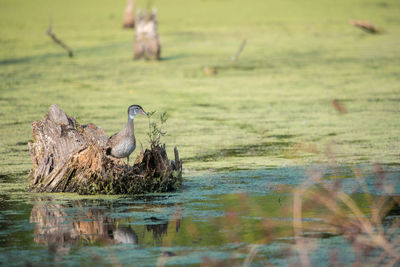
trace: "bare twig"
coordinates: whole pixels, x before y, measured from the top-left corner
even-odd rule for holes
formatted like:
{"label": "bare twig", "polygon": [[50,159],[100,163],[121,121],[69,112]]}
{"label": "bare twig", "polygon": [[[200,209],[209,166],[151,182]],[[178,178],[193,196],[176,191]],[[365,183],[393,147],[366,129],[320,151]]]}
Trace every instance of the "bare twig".
{"label": "bare twig", "polygon": [[232,58],[232,63],[235,64],[239,56],[243,50],[246,44],[246,40],[243,40],[239,48],[236,53]]}
{"label": "bare twig", "polygon": [[59,39],[56,36],[53,32],[52,29],[52,16],[50,16],[50,22],[48,30],[47,29],[46,34],[50,36],[54,42],[64,48],[67,52],[69,57],[73,58],[73,53],[71,49],[64,43]]}

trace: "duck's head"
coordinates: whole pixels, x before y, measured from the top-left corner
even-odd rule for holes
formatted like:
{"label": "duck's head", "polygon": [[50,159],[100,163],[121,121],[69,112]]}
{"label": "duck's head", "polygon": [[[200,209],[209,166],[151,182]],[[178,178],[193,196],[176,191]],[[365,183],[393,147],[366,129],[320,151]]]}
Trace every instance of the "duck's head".
{"label": "duck's head", "polygon": [[148,116],[148,115],[143,109],[140,105],[131,105],[128,109],[128,115],[130,119],[134,119],[137,114],[142,114]]}

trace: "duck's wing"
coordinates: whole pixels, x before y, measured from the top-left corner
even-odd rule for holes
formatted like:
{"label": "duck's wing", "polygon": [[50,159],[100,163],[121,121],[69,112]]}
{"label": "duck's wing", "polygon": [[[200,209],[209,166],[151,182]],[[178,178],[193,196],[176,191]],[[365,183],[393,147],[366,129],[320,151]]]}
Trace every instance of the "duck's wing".
{"label": "duck's wing", "polygon": [[111,155],[111,151],[114,146],[116,145],[117,141],[118,137],[117,139],[118,133],[114,133],[116,134],[111,135],[108,140],[106,144],[106,155]]}
{"label": "duck's wing", "polygon": [[108,140],[106,146],[108,147],[112,147],[116,142],[118,138],[117,137],[119,133],[114,133],[116,134],[111,135]]}

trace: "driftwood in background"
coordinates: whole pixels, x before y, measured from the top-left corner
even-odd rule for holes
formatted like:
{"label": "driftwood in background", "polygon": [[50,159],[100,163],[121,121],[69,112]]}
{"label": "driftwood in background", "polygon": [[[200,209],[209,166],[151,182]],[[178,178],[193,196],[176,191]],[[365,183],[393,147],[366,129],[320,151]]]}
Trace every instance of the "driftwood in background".
{"label": "driftwood in background", "polygon": [[73,58],[73,53],[70,47],[68,46],[63,42],[59,39],[57,37],[53,32],[52,21],[52,17],[50,17],[50,22],[48,30],[46,32],[47,35],[57,44],[64,48],[67,52],[69,57]]}
{"label": "driftwood in background", "polygon": [[369,33],[375,34],[379,32],[378,28],[374,25],[371,23],[364,21],[358,20],[354,20],[349,22],[350,24],[355,26],[356,27],[361,29]]}
{"label": "driftwood in background", "polygon": [[135,60],[143,58],[149,60],[153,59],[160,60],[161,46],[157,29],[158,24],[157,21],[156,11],[154,10],[149,16],[145,10],[142,14],[139,10],[137,18],[135,32],[134,55]]}
{"label": "driftwood in background", "polygon": [[128,0],[124,13],[124,17],[123,26],[125,28],[134,28],[135,24],[135,0]]}
{"label": "driftwood in background", "polygon": [[177,154],[175,161],[169,161],[164,146],[153,146],[145,151],[138,162],[133,166],[126,165],[122,160],[106,155],[106,145],[108,138],[102,129],[93,124],[79,125],[75,119],[66,115],[57,105],[52,105],[42,121],[36,121],[32,123],[32,134],[33,142],[28,143],[33,165],[30,175],[30,191],[39,192],[77,192],[83,194],[138,194],[152,192],[163,192],[176,190],[180,187],[182,166]]}
{"label": "driftwood in background", "polygon": [[347,113],[347,110],[345,106],[337,99],[333,99],[331,103],[332,103],[333,107],[341,114]]}

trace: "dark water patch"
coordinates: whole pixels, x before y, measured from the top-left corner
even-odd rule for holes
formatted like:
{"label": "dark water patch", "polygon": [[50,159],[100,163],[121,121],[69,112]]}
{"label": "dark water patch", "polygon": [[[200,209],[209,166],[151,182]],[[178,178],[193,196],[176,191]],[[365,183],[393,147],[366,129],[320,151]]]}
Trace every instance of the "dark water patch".
{"label": "dark water patch", "polygon": [[179,37],[183,36],[187,36],[192,38],[197,36],[202,38],[206,36],[205,35],[203,32],[195,31],[174,31],[172,32],[167,33],[167,35],[172,36],[179,36]]}
{"label": "dark water patch", "polygon": [[[199,120],[212,121],[223,123],[227,123],[228,121],[228,119],[220,118],[213,116],[202,116],[198,117]],[[209,132],[215,129],[202,129],[205,131]]]}
{"label": "dark water patch", "polygon": [[389,216],[393,216],[397,217],[400,216],[400,196],[394,196],[392,200],[392,205],[386,216],[389,217]]}
{"label": "dark water patch", "polygon": [[252,71],[253,70],[257,68],[255,66],[243,65],[234,65],[232,68],[236,70]]}
{"label": "dark water patch", "polygon": [[216,108],[222,110],[227,110],[227,107],[223,105],[215,103],[199,102],[195,103],[194,102],[193,106],[199,106],[197,107],[207,108],[211,107]]}
{"label": "dark water patch", "polygon": [[389,163],[385,163],[384,166],[390,166],[388,167],[392,166],[397,167],[395,166],[400,166],[400,162],[393,162]]}
{"label": "dark water patch", "polygon": [[7,97],[0,97],[0,101],[8,102],[6,103],[10,105],[12,105],[17,103],[17,98]]}
{"label": "dark water patch", "polygon": [[370,102],[400,102],[400,98],[368,98],[367,101]]}
{"label": "dark water patch", "polygon": [[18,142],[14,145],[19,146],[24,146],[28,145],[28,142],[26,141],[21,141],[23,142]]}
{"label": "dark water patch", "polygon": [[235,65],[218,66],[214,67],[219,71],[237,70],[244,71],[251,71],[256,69],[256,67],[252,65],[248,65],[234,64]]}
{"label": "dark water patch", "polygon": [[11,147],[9,151],[10,153],[23,152],[27,152],[29,151],[27,147],[22,148],[20,147]]}
{"label": "dark water patch", "polygon": [[31,123],[31,121],[15,121],[11,122],[3,123],[1,125],[4,127],[19,125],[25,125],[23,124],[30,125]]}
{"label": "dark water patch", "polygon": [[192,105],[202,107],[207,107],[205,108],[210,107],[213,105],[209,103],[195,103]]}
{"label": "dark water patch", "polygon": [[253,124],[241,122],[242,123],[236,123],[235,126],[236,126],[240,129],[244,130],[251,133],[259,134],[259,129]]}
{"label": "dark water patch", "polygon": [[115,116],[109,115],[110,116],[104,115],[100,116],[91,116],[91,119],[94,120],[107,120],[105,119],[110,120],[114,120],[115,118]]}
{"label": "dark water patch", "polygon": [[339,101],[345,103],[351,103],[355,101],[355,99],[349,98],[340,98]]}
{"label": "dark water patch", "polygon": [[[11,247],[20,247],[28,243],[32,243],[32,226],[27,223],[32,205],[26,202],[26,198],[20,197],[16,199],[7,193],[5,194],[0,194],[0,198],[3,200],[0,206],[0,248]],[[2,258],[0,252],[0,260]]]}
{"label": "dark water patch", "polygon": [[108,50],[112,50],[114,53],[116,48],[123,48],[127,46],[127,43],[123,42],[118,42],[110,43],[104,42],[99,45],[98,45],[87,47],[76,48],[74,51],[75,52],[76,50],[76,53],[74,53],[74,57],[76,54],[76,57],[84,55],[98,55],[99,53],[103,53],[107,51]]}
{"label": "dark water patch", "polygon": [[[207,171],[216,173],[227,172],[248,171],[248,168],[242,167],[235,167],[229,166],[227,167],[219,167],[210,169],[209,167],[206,167],[202,170],[207,170]],[[201,169],[202,168],[198,169],[201,170]]]}
{"label": "dark water patch", "polygon": [[[10,200],[10,196],[7,194],[0,194],[0,211],[1,212],[2,211],[6,211],[9,207],[9,203],[6,202]],[[0,212],[0,220],[0,221],[2,220],[1,215],[2,215]],[[1,174],[0,176],[1,178]]]}
{"label": "dark water patch", "polygon": [[182,54],[177,54],[175,55],[164,56],[159,60],[164,61],[168,61],[175,60],[187,57],[186,55]]}
{"label": "dark water patch", "polygon": [[10,175],[8,174],[0,174],[0,181],[3,181],[1,182],[6,181],[10,179]]}
{"label": "dark water patch", "polygon": [[0,163],[0,166],[18,166],[22,164],[19,162],[8,162],[6,163]]}
{"label": "dark water patch", "polygon": [[304,237],[309,238],[327,239],[330,238],[340,236],[339,234],[336,234],[324,232],[320,233],[321,232],[305,232],[303,235]]}
{"label": "dark water patch", "polygon": [[288,134],[280,134],[276,135],[268,135],[268,137],[279,139],[288,139],[297,137],[300,135]]}
{"label": "dark water patch", "polygon": [[380,1],[378,2],[377,2],[374,4],[378,7],[383,8],[389,8],[390,6],[390,4],[386,2]]}
{"label": "dark water patch", "polygon": [[220,150],[216,151],[212,153],[207,153],[192,157],[184,158],[183,159],[184,162],[199,161],[205,162],[214,161],[221,158],[232,157],[252,157],[273,155],[277,155],[281,154],[289,149],[295,142],[281,142],[266,142],[258,144],[244,145],[231,148],[224,148]]}
{"label": "dark water patch", "polygon": [[27,63],[31,63],[35,61],[45,61],[49,59],[56,58],[66,57],[65,54],[66,53],[45,53],[47,54],[34,55],[30,56],[22,57],[9,58],[0,60],[0,65],[11,65]]}
{"label": "dark water patch", "polygon": [[[39,62],[45,62],[50,59],[60,58],[64,58],[69,61],[74,59],[69,59],[65,52],[60,52],[54,53],[45,53],[41,54],[22,57],[6,58],[0,60],[0,65],[11,65],[28,63]],[[94,54],[98,55],[98,53],[107,51],[112,49],[113,50],[117,48],[122,48],[126,46],[125,42],[119,43],[107,43],[100,45],[88,47],[80,48],[73,48],[74,54],[76,58],[85,54]]]}
{"label": "dark water patch", "polygon": [[8,173],[0,173],[0,182],[13,182],[17,179],[19,179],[23,177],[27,177],[29,171],[22,171],[24,172]]}
{"label": "dark water patch", "polygon": [[98,108],[102,110],[114,110],[118,107],[120,106],[114,105],[100,105]]}
{"label": "dark water patch", "polygon": [[337,142],[335,143],[340,144],[362,144],[370,142],[367,140],[357,139],[353,139],[355,140],[345,140]]}

